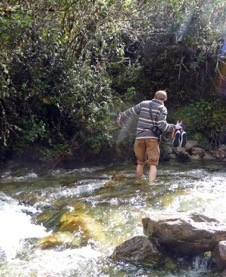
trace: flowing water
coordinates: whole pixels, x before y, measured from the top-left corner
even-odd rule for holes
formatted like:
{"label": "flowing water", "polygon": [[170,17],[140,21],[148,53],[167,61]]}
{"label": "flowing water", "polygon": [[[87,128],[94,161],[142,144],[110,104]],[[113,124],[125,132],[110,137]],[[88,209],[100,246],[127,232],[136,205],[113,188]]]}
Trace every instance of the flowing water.
{"label": "flowing water", "polygon": [[[226,178],[225,163],[213,164],[195,162],[182,164],[173,162],[161,164],[158,169],[158,180],[154,186],[149,186],[146,179],[143,184],[139,185],[134,182],[135,165],[127,164],[79,168],[72,170],[54,170],[43,173],[25,168],[6,170],[0,171],[0,276],[15,277],[19,276],[23,277],[82,276],[218,276],[216,272],[211,271],[205,258],[196,258],[192,265],[186,266],[186,263],[181,263],[181,267],[171,272],[160,269],[147,268],[137,265],[112,261],[110,257],[115,247],[126,240],[137,235],[143,235],[142,222],[142,217],[155,214],[194,213],[194,212],[213,217],[226,224]],[[72,212],[77,209],[82,211],[83,215],[88,221],[92,218],[91,228],[98,228],[99,235],[82,242],[75,247],[69,246],[66,241],[57,246],[42,248],[39,242],[57,231],[59,221],[63,214]],[[73,234],[79,241],[81,235],[79,231]]]}

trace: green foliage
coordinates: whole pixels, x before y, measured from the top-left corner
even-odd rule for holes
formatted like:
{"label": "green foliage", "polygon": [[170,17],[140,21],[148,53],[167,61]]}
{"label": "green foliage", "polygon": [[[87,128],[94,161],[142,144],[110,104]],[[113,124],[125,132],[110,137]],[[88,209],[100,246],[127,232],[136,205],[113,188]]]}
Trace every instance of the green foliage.
{"label": "green foliage", "polygon": [[22,131],[23,137],[24,140],[29,143],[32,142],[40,141],[40,139],[43,139],[47,131],[46,128],[45,123],[42,121],[36,122],[37,118],[34,117],[34,114],[32,117],[28,118],[23,118],[21,124],[23,127]]}
{"label": "green foliage", "polygon": [[[223,129],[225,114],[224,106],[215,96],[214,101],[208,102],[215,94],[216,60],[219,49],[220,32],[224,29],[224,1],[198,1],[178,0],[137,1],[86,0],[68,1],[52,0],[28,1],[11,0],[0,3],[0,51],[0,135],[1,151],[9,149],[18,149],[26,144],[31,147],[38,143],[45,151],[40,151],[40,159],[61,160],[71,155],[81,155],[85,158],[101,153],[103,149],[108,149],[114,146],[118,129],[115,123],[117,113],[122,109],[147,98],[158,89],[168,89],[170,104],[170,111],[185,104],[187,108],[179,109],[178,114],[187,124],[188,131],[198,137],[201,136],[218,138]],[[127,149],[126,142],[122,148]],[[127,142],[132,143],[130,137]]]}
{"label": "green foliage", "polygon": [[185,124],[187,132],[192,140],[197,140],[202,146],[209,147],[214,147],[218,145],[220,141],[221,134],[225,131],[226,121],[225,99],[218,99],[211,101],[202,100],[181,108],[174,116],[181,120]]}
{"label": "green foliage", "polygon": [[62,93],[59,97],[59,107],[64,117],[67,118],[70,130],[70,138],[77,141],[77,144],[87,144],[96,152],[100,151],[102,143],[111,142],[111,137],[110,133],[113,127],[111,116],[111,111],[113,107],[113,99],[112,92],[109,86],[109,80],[104,68],[98,67],[98,73],[95,67],[90,67],[85,64],[75,67],[69,71],[70,74],[67,80],[67,85],[68,89],[66,98]]}
{"label": "green foliage", "polygon": [[59,163],[72,156],[73,155],[73,151],[71,145],[66,143],[62,143],[64,144],[56,144],[46,148],[43,147],[40,152],[40,160],[41,160],[47,163],[52,164],[53,167],[57,166]]}

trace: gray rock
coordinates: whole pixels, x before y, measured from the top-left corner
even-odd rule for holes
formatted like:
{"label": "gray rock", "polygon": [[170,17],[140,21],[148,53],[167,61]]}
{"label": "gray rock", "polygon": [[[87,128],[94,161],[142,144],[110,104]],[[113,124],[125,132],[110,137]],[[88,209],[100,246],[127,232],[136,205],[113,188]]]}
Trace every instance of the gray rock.
{"label": "gray rock", "polygon": [[200,156],[202,158],[205,154],[205,150],[199,147],[192,147],[191,150],[192,155],[196,156]]}
{"label": "gray rock", "polygon": [[207,154],[206,154],[203,156],[203,160],[215,160],[217,159],[212,156]]}
{"label": "gray rock", "polygon": [[120,245],[116,247],[113,253],[112,258],[115,260],[121,260],[126,262],[137,263],[147,263],[153,265],[151,266],[158,265],[163,261],[165,257],[164,256],[151,240],[150,240],[146,237],[140,236],[136,236],[126,241]]}
{"label": "gray rock", "polygon": [[225,270],[226,268],[226,241],[220,241],[216,246],[214,249],[213,254],[213,258],[215,262],[216,263],[219,270]]}
{"label": "gray rock", "polygon": [[194,141],[191,140],[187,141],[187,142],[185,146],[185,149],[188,150],[189,150],[194,147],[197,147],[198,145],[197,141]]}
{"label": "gray rock", "polygon": [[150,240],[151,239],[156,239],[159,244],[164,247],[178,254],[189,255],[193,256],[207,251],[212,251],[218,242],[222,241],[226,239],[226,225],[223,225],[219,222],[214,219],[211,219],[204,216],[198,215],[189,215],[191,216],[176,217],[172,217],[164,219],[157,220],[156,218],[146,218],[142,219],[144,234],[148,236]]}

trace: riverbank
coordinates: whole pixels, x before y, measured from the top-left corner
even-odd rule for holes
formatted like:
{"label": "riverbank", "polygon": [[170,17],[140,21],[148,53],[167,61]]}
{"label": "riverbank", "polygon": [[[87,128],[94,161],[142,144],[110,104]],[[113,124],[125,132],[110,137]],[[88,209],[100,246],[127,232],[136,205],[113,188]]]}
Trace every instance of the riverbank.
{"label": "riverbank", "polygon": [[168,140],[164,140],[161,146],[161,157],[165,159],[166,160],[175,159],[182,162],[190,161],[195,160],[218,161],[226,162],[226,145],[224,144],[219,145],[219,147],[215,149],[205,149],[199,145],[197,141],[190,140],[186,143],[185,147],[173,147],[172,142]]}
{"label": "riverbank", "polygon": [[[34,152],[32,156],[29,150],[30,156],[27,152],[22,156],[9,159],[6,159],[0,163],[0,171],[11,171],[16,172],[22,169],[28,171],[33,170],[39,174],[42,174],[51,170],[58,169],[62,169],[69,170],[75,168],[87,167],[100,166],[107,166],[112,164],[125,163],[122,157],[118,158],[117,155],[113,156],[112,154],[104,158],[100,157],[92,158],[92,160],[86,161],[79,160],[79,159],[74,157],[70,157],[66,158],[58,163],[43,161],[36,158]],[[160,163],[174,161],[183,163],[195,161],[205,162],[222,163],[226,162],[226,145],[224,144],[220,145],[217,149],[213,150],[206,150],[199,145],[196,141],[188,140],[185,147],[172,147],[172,140],[165,140],[163,139],[160,144]],[[131,155],[131,159],[128,162],[135,165],[136,163],[135,155]],[[133,154],[132,148],[130,153]]]}

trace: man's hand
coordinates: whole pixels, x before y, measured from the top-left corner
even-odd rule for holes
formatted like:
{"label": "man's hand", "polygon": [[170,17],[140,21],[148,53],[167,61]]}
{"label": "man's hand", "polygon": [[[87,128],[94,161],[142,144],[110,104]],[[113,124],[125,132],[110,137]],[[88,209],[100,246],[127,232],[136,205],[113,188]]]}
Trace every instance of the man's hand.
{"label": "man's hand", "polygon": [[122,124],[121,123],[120,118],[119,120],[118,118],[116,122],[118,126]]}
{"label": "man's hand", "polygon": [[116,121],[118,126],[122,124],[121,119],[121,113],[119,113],[119,115],[117,119],[117,121]]}
{"label": "man's hand", "polygon": [[178,122],[175,126],[175,129],[178,130],[182,129],[182,127]]}

